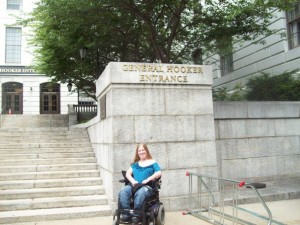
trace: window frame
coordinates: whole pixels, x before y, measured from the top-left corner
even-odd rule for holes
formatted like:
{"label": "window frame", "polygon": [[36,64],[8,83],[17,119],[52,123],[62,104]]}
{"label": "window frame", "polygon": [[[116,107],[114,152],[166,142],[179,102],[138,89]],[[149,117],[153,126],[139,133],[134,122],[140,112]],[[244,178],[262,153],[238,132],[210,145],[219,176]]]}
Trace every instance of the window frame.
{"label": "window frame", "polygon": [[[287,29],[287,33],[289,49],[293,49],[299,47],[300,45],[300,1],[298,1],[292,10],[286,12]],[[296,31],[293,30],[296,29]]]}
{"label": "window frame", "polygon": [[226,75],[234,71],[233,60],[233,55],[231,52],[230,54],[224,55],[220,55],[220,65],[221,77]]}
{"label": "window frame", "polygon": [[[22,28],[20,27],[6,27],[5,46],[5,63],[17,63],[15,64],[21,63],[22,42]],[[15,32],[16,33],[11,32],[10,34],[9,29],[14,30],[12,29],[19,30],[19,33]]]}
{"label": "window frame", "polygon": [[[6,5],[8,10],[19,10],[21,9],[22,1],[22,0],[7,0],[7,5]],[[16,3],[18,4],[14,4],[15,3]],[[16,2],[18,1],[18,3]]]}

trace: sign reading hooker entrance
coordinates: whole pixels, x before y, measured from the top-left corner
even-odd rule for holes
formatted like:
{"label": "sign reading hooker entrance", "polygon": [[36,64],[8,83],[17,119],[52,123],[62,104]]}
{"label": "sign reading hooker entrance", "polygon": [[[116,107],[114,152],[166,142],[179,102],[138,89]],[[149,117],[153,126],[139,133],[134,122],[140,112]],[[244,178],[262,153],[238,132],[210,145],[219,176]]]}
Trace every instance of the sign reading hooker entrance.
{"label": "sign reading hooker entrance", "polygon": [[193,66],[179,65],[154,64],[124,64],[122,68],[123,71],[128,72],[139,72],[139,81],[141,82],[170,83],[188,83],[188,75],[193,74],[203,74],[202,67]]}
{"label": "sign reading hooker entrance", "polygon": [[99,97],[99,96],[105,89],[110,84],[157,84],[164,85],[162,84],[171,85],[195,85],[212,86],[212,70],[211,66],[198,65],[178,64],[147,63],[119,62],[110,62],[105,69],[100,77],[97,81],[96,86],[97,90],[95,95]]}
{"label": "sign reading hooker entrance", "polygon": [[21,66],[0,66],[0,74],[9,74],[7,75],[15,74],[13,75],[22,74],[35,74],[36,72],[33,68]]}

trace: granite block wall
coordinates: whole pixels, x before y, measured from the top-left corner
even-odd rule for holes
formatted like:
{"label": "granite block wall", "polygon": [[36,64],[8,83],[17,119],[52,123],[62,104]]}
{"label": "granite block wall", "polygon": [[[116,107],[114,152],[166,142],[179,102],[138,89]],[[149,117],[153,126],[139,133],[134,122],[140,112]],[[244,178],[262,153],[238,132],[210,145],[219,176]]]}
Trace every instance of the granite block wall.
{"label": "granite block wall", "polygon": [[[124,71],[124,68],[135,68],[136,63],[129,66],[125,63],[110,63],[97,82],[100,115],[105,110],[105,118],[100,119],[101,115],[92,122],[88,129],[91,141],[97,158],[98,164],[109,201],[112,206],[116,205],[119,190],[124,186],[119,182],[122,170],[127,170],[134,157],[136,144],[143,142],[147,144],[154,159],[160,164],[163,173],[162,182],[162,188],[160,192],[161,199],[167,210],[182,210],[186,208],[189,188],[188,179],[185,175],[186,170],[195,171],[217,176],[217,163],[214,126],[212,96],[212,81],[211,68],[203,68],[205,75],[200,74],[196,76],[189,74],[181,74],[185,71],[199,71],[200,66],[193,67],[193,69],[185,70],[185,65],[170,66],[182,71],[169,76],[186,76],[187,83],[143,83],[138,78],[139,74],[134,71]],[[171,72],[168,65],[159,64],[159,71]],[[170,75],[163,72],[159,72],[157,76],[165,77]],[[156,64],[146,64],[146,68],[152,68]],[[105,97],[105,105],[100,103]]]}
{"label": "granite block wall", "polygon": [[299,176],[300,170],[300,102],[214,102],[215,127],[219,174],[223,177],[235,179],[264,180],[280,179],[285,176]]}

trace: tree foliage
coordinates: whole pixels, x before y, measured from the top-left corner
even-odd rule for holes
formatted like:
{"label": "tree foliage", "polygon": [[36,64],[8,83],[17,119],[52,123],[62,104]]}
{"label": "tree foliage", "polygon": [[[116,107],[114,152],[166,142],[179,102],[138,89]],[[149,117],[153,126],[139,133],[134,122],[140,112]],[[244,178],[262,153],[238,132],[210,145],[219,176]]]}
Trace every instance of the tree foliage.
{"label": "tree foliage", "polygon": [[[37,47],[35,53],[36,57],[35,64],[37,70],[53,78],[54,81],[68,82],[70,80],[79,88],[90,87],[89,92],[94,92],[94,82],[102,72],[109,61],[155,62],[170,63],[190,63],[192,59],[192,54],[201,50],[218,53],[230,51],[233,39],[246,40],[252,40],[261,35],[267,35],[272,32],[268,27],[274,9],[287,10],[297,0],[234,0],[230,1],[220,0],[106,0],[40,0],[33,12],[29,15],[29,19],[23,19],[22,23],[32,27],[34,32],[31,44]],[[82,46],[88,49],[88,54],[82,62],[79,56],[79,50]]]}

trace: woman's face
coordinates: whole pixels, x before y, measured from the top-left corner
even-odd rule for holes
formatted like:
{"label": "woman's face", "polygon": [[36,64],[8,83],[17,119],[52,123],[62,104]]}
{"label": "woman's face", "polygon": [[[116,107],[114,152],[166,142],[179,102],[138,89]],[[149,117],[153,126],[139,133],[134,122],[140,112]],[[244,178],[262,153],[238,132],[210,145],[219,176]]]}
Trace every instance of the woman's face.
{"label": "woman's face", "polygon": [[144,160],[147,159],[147,153],[143,146],[144,145],[140,145],[138,149],[138,155],[140,159],[140,160]]}

